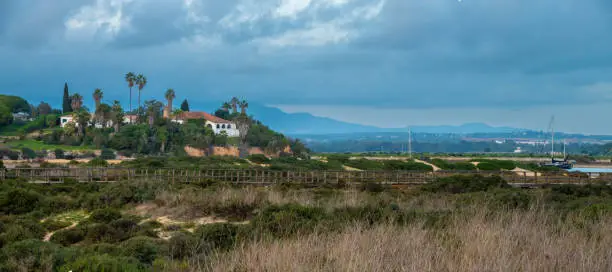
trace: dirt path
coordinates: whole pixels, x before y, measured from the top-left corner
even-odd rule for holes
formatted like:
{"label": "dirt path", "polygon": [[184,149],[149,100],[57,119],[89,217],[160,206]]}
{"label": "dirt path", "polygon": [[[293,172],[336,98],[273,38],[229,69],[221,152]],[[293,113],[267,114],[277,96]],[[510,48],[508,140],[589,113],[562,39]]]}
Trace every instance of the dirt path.
{"label": "dirt path", "polygon": [[71,229],[77,226],[78,224],[79,223],[75,222],[73,224],[69,226],[52,232],[46,233],[43,239],[43,241],[47,242],[50,241],[51,237],[58,231],[64,230]]}
{"label": "dirt path", "polygon": [[442,169],[432,164],[421,160],[415,159],[414,160],[415,162],[420,163],[431,166],[433,169],[433,171],[438,171]]}

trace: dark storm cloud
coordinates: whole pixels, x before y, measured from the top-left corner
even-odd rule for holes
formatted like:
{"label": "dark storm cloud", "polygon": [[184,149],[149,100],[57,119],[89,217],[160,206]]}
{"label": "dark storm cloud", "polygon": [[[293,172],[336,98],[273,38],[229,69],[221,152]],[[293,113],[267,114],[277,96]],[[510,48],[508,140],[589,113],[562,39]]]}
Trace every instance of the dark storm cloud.
{"label": "dark storm cloud", "polygon": [[[85,89],[88,80],[120,94],[123,82],[114,82],[127,70],[147,72],[151,81],[149,94],[172,86],[186,96],[220,99],[228,94],[246,96],[257,102],[272,104],[334,104],[421,108],[434,107],[518,107],[530,105],[584,104],[610,100],[611,96],[605,95],[607,83],[612,82],[612,7],[609,0],[462,0],[386,0],[379,14],[373,1],[313,1],[307,9],[282,16],[275,10],[281,1],[250,1],[244,0],[206,1],[158,0],[115,1],[117,9],[103,16],[119,15],[124,20],[116,32],[109,31],[108,22],[98,27],[94,22],[80,30],[98,32],[108,36],[100,44],[74,43],[61,40],[72,30],[65,27],[66,21],[90,7],[81,19],[95,18],[97,6],[106,7],[111,0],[69,1],[26,0],[22,1],[0,1],[0,43],[16,47],[31,46],[24,59],[11,58],[17,68],[1,67],[6,86],[26,88],[25,93],[33,94],[48,84],[42,81],[30,82],[24,80],[44,71],[44,80],[78,78]],[[62,50],[54,51],[44,46],[52,40]],[[15,55],[14,51],[0,48],[0,57]],[[211,45],[198,42],[199,38],[212,40]],[[50,70],[44,63],[62,67]],[[32,67],[25,59],[42,65]]]}

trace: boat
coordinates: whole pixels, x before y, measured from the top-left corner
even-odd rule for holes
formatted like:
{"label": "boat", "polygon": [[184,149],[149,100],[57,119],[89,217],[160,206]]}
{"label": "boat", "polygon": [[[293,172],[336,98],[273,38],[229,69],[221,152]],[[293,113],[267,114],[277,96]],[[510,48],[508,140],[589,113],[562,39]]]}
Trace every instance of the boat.
{"label": "boat", "polygon": [[563,160],[559,160],[555,159],[554,146],[554,130],[553,126],[554,120],[554,116],[553,116],[550,121],[549,128],[551,132],[551,162],[541,163],[540,166],[547,167],[556,167],[561,169],[568,170],[572,169],[574,164],[575,164],[575,161],[568,160],[568,155],[566,154],[565,145],[565,140],[563,143]]}

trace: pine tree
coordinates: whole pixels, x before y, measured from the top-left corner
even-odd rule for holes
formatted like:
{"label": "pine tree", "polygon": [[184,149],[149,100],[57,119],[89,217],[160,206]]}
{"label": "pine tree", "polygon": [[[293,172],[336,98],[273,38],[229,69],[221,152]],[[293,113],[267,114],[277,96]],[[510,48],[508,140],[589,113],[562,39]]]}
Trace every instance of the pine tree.
{"label": "pine tree", "polygon": [[72,112],[71,101],[70,95],[69,94],[68,87],[67,83],[65,83],[63,97],[63,109],[62,107],[63,113],[65,113]]}
{"label": "pine tree", "polygon": [[182,103],[180,108],[182,108],[180,109],[184,112],[188,112],[190,111],[189,106],[187,99],[185,99]]}

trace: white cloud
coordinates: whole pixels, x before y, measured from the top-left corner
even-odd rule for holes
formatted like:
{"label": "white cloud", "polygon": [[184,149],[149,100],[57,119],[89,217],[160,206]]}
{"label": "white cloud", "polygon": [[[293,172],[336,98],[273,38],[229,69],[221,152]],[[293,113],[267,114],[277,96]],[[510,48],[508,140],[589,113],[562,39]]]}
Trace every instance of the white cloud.
{"label": "white cloud", "polygon": [[273,13],[275,17],[289,17],[295,19],[298,14],[306,10],[311,4],[313,0],[282,0],[280,4]]}
{"label": "white cloud", "polygon": [[130,18],[124,14],[123,6],[134,0],[96,0],[96,4],[82,7],[77,13],[71,16],[65,21],[66,37],[70,40],[90,40],[100,35],[104,38],[112,37],[116,35],[123,29],[129,26]]}
{"label": "white cloud", "polygon": [[262,45],[268,45],[276,47],[299,46],[320,46],[330,44],[335,44],[349,40],[351,36],[351,31],[333,23],[327,23],[323,24],[316,24],[309,28],[290,31],[278,36],[254,41],[254,43]]}

